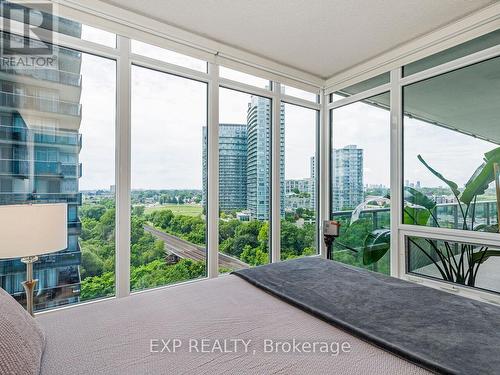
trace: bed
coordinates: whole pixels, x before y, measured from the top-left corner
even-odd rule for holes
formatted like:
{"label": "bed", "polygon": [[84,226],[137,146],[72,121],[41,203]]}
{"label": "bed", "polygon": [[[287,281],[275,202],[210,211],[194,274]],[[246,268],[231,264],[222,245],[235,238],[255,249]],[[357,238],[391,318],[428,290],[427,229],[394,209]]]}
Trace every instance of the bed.
{"label": "bed", "polygon": [[[338,374],[406,374],[410,375],[427,374],[425,370],[360,340],[284,302],[253,286],[235,275],[223,277],[175,287],[133,295],[128,298],[102,302],[41,315],[36,318],[46,332],[46,346],[42,361],[41,375],[92,374]],[[228,339],[235,338],[251,339],[255,344],[256,354],[234,353],[189,353],[189,348],[180,349],[176,352],[150,353],[151,339],[162,339],[177,338],[187,343],[190,338]],[[269,338],[279,340],[291,339],[346,342],[352,344],[351,352],[336,356],[322,355],[263,354],[262,341]]]}
{"label": "bed", "polygon": [[[135,294],[127,298],[110,300],[39,314],[35,319],[45,333],[45,346],[41,362],[41,375],[75,374],[347,374],[389,374],[469,373],[467,368],[449,368],[446,360],[436,364],[432,358],[420,358],[422,354],[417,351],[415,358],[399,348],[410,342],[410,350],[414,331],[402,332],[392,326],[390,311],[397,314],[397,305],[384,307],[388,321],[381,322],[381,334],[370,332],[370,324],[356,328],[348,320],[360,316],[352,313],[353,307],[340,304],[341,299],[351,295],[352,301],[364,300],[365,304],[358,309],[358,314],[371,307],[369,301],[373,295],[361,295],[356,288],[363,288],[362,279],[366,278],[379,293],[392,293],[399,298],[396,281],[412,299],[412,288],[424,288],[434,293],[446,303],[447,296],[458,298],[460,303],[471,301],[442,292],[316,258],[306,258],[257,268],[218,278]],[[499,362],[494,357],[499,349],[489,347],[490,362],[480,366],[480,373],[488,374]],[[498,307],[473,301],[471,306],[476,310],[479,303],[483,318],[500,312]],[[304,349],[303,343],[318,343],[331,345],[326,351]],[[336,317],[346,313],[336,323],[327,310],[333,306]],[[399,335],[393,342],[386,342],[385,332]],[[320,286],[326,274],[334,287]],[[455,347],[450,347],[456,358],[464,355]],[[421,318],[421,329],[425,328],[426,317]],[[454,321],[447,331],[455,330]],[[298,353],[292,346],[298,342]],[[350,273],[352,277],[345,277],[342,272]],[[307,293],[308,298],[296,297]],[[295,276],[289,275],[292,268]],[[335,279],[341,276],[346,280]],[[499,334],[490,332],[495,337]]]}

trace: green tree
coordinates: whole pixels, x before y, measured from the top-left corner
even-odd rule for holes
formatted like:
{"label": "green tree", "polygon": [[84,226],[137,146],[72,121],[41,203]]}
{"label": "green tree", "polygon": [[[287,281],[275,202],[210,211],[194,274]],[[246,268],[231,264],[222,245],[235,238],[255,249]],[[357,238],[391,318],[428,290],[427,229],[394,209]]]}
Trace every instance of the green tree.
{"label": "green tree", "polygon": [[102,274],[104,269],[104,263],[102,259],[95,253],[87,249],[82,249],[81,256],[81,264],[82,262],[81,271],[81,276],[83,279],[87,277],[97,276]]}

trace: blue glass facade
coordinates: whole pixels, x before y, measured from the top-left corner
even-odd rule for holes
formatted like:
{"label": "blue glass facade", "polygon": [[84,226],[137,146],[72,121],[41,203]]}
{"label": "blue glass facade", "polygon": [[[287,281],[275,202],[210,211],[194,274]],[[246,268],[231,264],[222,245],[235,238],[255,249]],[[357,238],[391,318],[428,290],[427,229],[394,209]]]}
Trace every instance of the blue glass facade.
{"label": "blue glass facade", "polygon": [[[54,52],[57,57],[57,68],[0,68],[0,205],[15,204],[53,202],[64,202],[68,204],[68,247],[63,251],[41,257],[34,265],[35,276],[38,280],[35,302],[35,310],[78,302],[80,290],[80,267],[81,256],[78,242],[81,226],[78,216],[78,207],[82,204],[78,181],[82,174],[82,167],[78,160],[82,139],[79,130],[81,119],[80,97],[81,93],[81,52],[55,47]],[[24,291],[21,283],[25,278],[25,265],[17,259],[0,261],[0,286],[20,301],[24,303]],[[58,26],[65,33],[77,37],[81,36],[81,24],[63,19]],[[2,38],[17,38],[21,37],[3,33]]]}
{"label": "blue glass facade", "polygon": [[[268,220],[270,212],[271,184],[271,121],[272,115],[271,100],[262,97],[252,96],[251,101],[248,106],[247,118],[248,134],[247,184],[247,208],[252,219],[263,220]],[[280,110],[280,178],[281,200],[281,216],[284,217],[285,187],[285,164],[284,160],[285,146],[284,142],[285,126],[285,118],[284,105],[282,104]]]}
{"label": "blue glass facade", "polygon": [[[221,212],[229,212],[242,210],[246,209],[247,152],[247,124],[219,124],[219,206]],[[203,127],[203,197],[203,202],[206,202],[206,197],[207,187],[206,183],[207,179],[206,175],[207,171],[206,164],[207,127]]]}

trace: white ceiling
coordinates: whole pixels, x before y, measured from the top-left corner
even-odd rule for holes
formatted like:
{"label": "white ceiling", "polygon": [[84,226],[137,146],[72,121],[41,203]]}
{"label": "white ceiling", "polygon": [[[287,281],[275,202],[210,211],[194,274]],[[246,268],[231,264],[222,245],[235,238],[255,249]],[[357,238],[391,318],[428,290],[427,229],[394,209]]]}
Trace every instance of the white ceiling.
{"label": "white ceiling", "polygon": [[320,77],[325,79],[411,40],[434,30],[492,3],[497,0],[141,0],[104,0],[104,1],[195,33]]}

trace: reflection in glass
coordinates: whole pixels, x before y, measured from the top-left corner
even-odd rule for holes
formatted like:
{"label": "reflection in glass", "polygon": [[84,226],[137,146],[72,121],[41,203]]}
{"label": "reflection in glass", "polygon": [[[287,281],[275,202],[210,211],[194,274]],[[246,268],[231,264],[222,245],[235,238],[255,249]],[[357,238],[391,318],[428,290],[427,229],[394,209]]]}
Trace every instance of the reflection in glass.
{"label": "reflection in glass", "polygon": [[498,232],[498,219],[496,189],[494,178],[494,165],[500,163],[500,128],[497,123],[500,116],[499,97],[500,58],[496,58],[464,68],[404,87],[404,171],[405,205],[417,205],[417,207],[405,207],[404,222],[408,224],[490,232]]}
{"label": "reflection in glass", "polygon": [[318,101],[318,95],[312,92],[307,91],[290,86],[285,85],[281,85],[283,93],[283,94],[299,98],[305,100],[316,102]]}
{"label": "reflection in glass", "polygon": [[403,76],[407,76],[457,59],[500,44],[500,29],[479,37],[432,55],[404,66],[403,69]]}
{"label": "reflection in glass", "polygon": [[344,97],[349,96],[360,93],[367,90],[375,88],[382,85],[390,82],[390,72],[386,72],[366,80],[347,87],[343,89],[336,92],[337,97]]}
{"label": "reflection in glass", "polygon": [[221,66],[219,67],[220,77],[228,79],[257,87],[267,89],[271,89],[270,81],[253,75],[245,73],[235,70]]}
{"label": "reflection in glass", "polygon": [[332,218],[341,222],[341,235],[335,243],[333,251],[334,259],[349,264],[389,274],[390,220],[390,115],[388,108],[389,94],[385,93],[377,96],[332,110],[331,193]]}
{"label": "reflection in glass", "polygon": [[207,62],[202,60],[163,48],[153,45],[141,42],[136,40],[131,40],[131,51],[133,53],[172,64],[206,73],[207,71]]}
{"label": "reflection in glass", "polygon": [[[41,257],[34,265],[35,278],[39,280],[35,294],[35,311],[107,296],[114,295],[115,211],[114,177],[115,164],[114,159],[116,84],[116,65],[114,61],[69,49],[54,46],[54,51],[57,55],[57,69],[40,67],[24,68],[19,66],[0,70],[0,204],[4,205],[46,202],[63,202],[68,204],[68,246],[65,250]],[[25,280],[25,266],[17,259],[0,262],[0,286],[24,304],[24,294],[21,281]],[[75,33],[80,33],[80,23],[71,23]],[[5,33],[1,36],[5,40],[15,36]]]}
{"label": "reflection in glass", "polygon": [[50,36],[53,42],[57,42],[58,34],[65,35],[99,44],[116,49],[116,34],[88,25],[84,24],[65,18],[57,16],[57,5],[49,4],[49,2],[24,2],[2,1],[1,7],[2,16],[12,21],[8,23],[12,31],[20,35],[25,35],[23,28],[24,22],[29,19],[32,22],[37,24],[32,25],[34,31],[38,27],[48,30],[53,31],[54,35]]}
{"label": "reflection in glass", "polygon": [[407,248],[408,272],[457,284],[496,292],[500,292],[500,277],[498,271],[500,264],[500,249],[492,246],[428,238],[412,237],[407,237]]}

